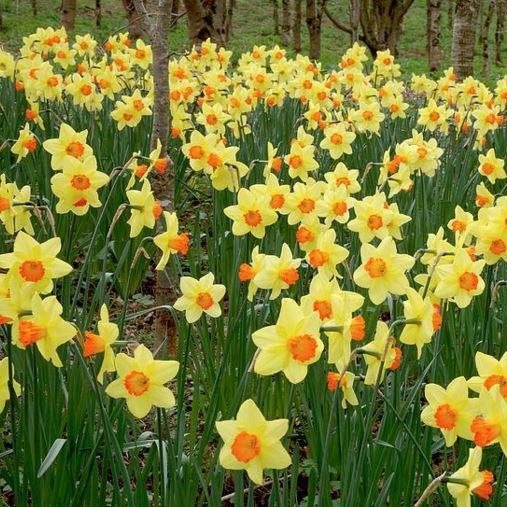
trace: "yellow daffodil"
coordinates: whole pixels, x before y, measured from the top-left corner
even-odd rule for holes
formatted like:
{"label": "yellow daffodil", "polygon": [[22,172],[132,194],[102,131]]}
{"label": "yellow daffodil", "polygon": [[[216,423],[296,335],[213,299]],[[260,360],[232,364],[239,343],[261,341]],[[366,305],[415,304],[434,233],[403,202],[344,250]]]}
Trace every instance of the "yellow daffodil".
{"label": "yellow daffodil", "polygon": [[270,200],[267,194],[260,194],[243,188],[238,191],[237,200],[238,204],[225,208],[224,212],[226,216],[233,220],[232,229],[233,234],[239,236],[250,233],[257,238],[263,238],[265,235],[265,228],[275,223],[278,217],[275,211],[269,206]]}
{"label": "yellow daffodil", "polygon": [[493,491],[492,484],[494,480],[494,476],[492,472],[488,470],[479,471],[482,458],[482,450],[479,446],[469,450],[469,457],[465,465],[452,474],[447,481],[447,488],[449,492],[456,501],[457,507],[471,507],[471,496],[476,495],[483,500],[488,500]]}
{"label": "yellow daffodil", "polygon": [[409,286],[405,272],[413,267],[415,259],[409,255],[397,253],[396,245],[391,237],[386,237],[377,247],[367,244],[361,245],[361,264],[354,273],[353,277],[355,282],[361,287],[368,289],[368,293],[371,300],[374,304],[381,304],[387,297],[389,293],[400,295],[405,294]]}
{"label": "yellow daffodil", "polygon": [[51,167],[55,170],[59,170],[64,169],[67,165],[66,163],[69,158],[74,158],[82,161],[93,155],[93,151],[87,143],[87,139],[88,131],[86,130],[77,133],[69,124],[62,123],[60,129],[58,138],[45,140],[43,144],[44,149],[52,155],[51,160]]}
{"label": "yellow daffodil", "polygon": [[0,255],[0,268],[9,269],[9,275],[18,280],[20,284],[28,283],[33,285],[34,290],[40,293],[45,294],[51,291],[53,287],[53,279],[64,277],[72,271],[72,266],[61,260],[56,257],[60,251],[61,247],[61,242],[60,238],[53,238],[41,244],[21,230],[17,235],[14,242],[13,252]]}
{"label": "yellow daffodil", "polygon": [[301,259],[293,259],[292,253],[289,246],[283,243],[280,256],[270,255],[265,256],[261,268],[258,273],[254,276],[253,280],[256,286],[262,289],[271,290],[270,300],[275,299],[280,295],[281,291],[287,289],[296,283],[299,278],[298,269],[301,263]]}
{"label": "yellow daffodil", "polygon": [[259,375],[273,375],[281,370],[291,383],[300,383],[306,376],[308,366],[319,360],[324,345],[320,339],[320,320],[318,314],[313,312],[307,314],[291,299],[284,297],[276,325],[268,326],[256,331],[252,335],[253,341],[260,351],[255,361],[254,370]]}
{"label": "yellow daffodil", "polygon": [[203,313],[215,318],[220,316],[222,312],[219,303],[225,295],[226,289],[224,285],[218,284],[214,284],[214,275],[210,272],[197,280],[191,277],[183,276],[180,280],[180,287],[182,295],[174,304],[175,309],[181,311],[185,311],[186,320],[190,323],[196,322],[200,318]]}
{"label": "yellow daffodil", "polygon": [[144,418],[154,406],[162,408],[172,408],[175,404],[175,399],[171,390],[163,385],[175,377],[179,368],[178,361],[155,360],[151,352],[143,345],[139,345],[134,352],[134,357],[130,357],[123,353],[119,353],[115,359],[115,368],[119,377],[106,387],[105,393],[114,398],[125,398],[129,410],[136,418]]}
{"label": "yellow daffodil", "polygon": [[109,176],[97,170],[97,164],[94,156],[91,156],[81,161],[75,158],[68,158],[64,170],[54,175],[51,179],[51,188],[53,192],[59,199],[56,208],[57,213],[65,214],[71,212],[76,215],[81,216],[87,213],[90,207],[96,208],[102,206],[97,191],[109,182]]}
{"label": "yellow daffodil", "polygon": [[216,421],[217,430],[224,442],[219,457],[220,463],[224,468],[232,470],[245,470],[252,481],[257,484],[263,484],[263,470],[267,468],[276,470],[287,468],[291,463],[291,458],[279,440],[288,432],[288,419],[266,420],[253,400],[249,399],[241,404],[235,420]]}
{"label": "yellow daffodil", "polygon": [[61,367],[62,363],[57,351],[58,347],[72,339],[76,334],[76,330],[74,326],[62,318],[63,308],[54,295],[47,297],[44,300],[36,293],[31,300],[31,314],[19,317],[19,319],[13,323],[12,332],[13,343],[23,349],[35,344],[41,354],[47,361],[51,361],[56,367]]}
{"label": "yellow daffodil", "polygon": [[21,130],[20,130],[18,138],[11,148],[11,152],[17,156],[17,164],[30,153],[34,152],[37,146],[37,140],[30,130],[28,123],[26,123],[25,127]]}
{"label": "yellow daffodil", "polygon": [[451,382],[446,389],[436,384],[427,384],[425,388],[425,396],[428,404],[423,410],[421,414],[421,419],[423,423],[429,426],[440,429],[443,435],[447,446],[450,447],[456,442],[458,436],[469,440],[473,439],[473,434],[470,428],[472,421],[477,413],[478,408],[477,403],[477,399],[470,399],[468,396],[468,388],[466,379],[463,377],[458,377]]}
{"label": "yellow daffodil", "polygon": [[[9,358],[5,357],[0,360],[0,414],[2,413],[5,407],[6,401],[10,400],[9,381]],[[18,396],[21,394],[21,387],[19,383],[13,378],[12,385],[15,394]]]}
{"label": "yellow daffodil", "polygon": [[163,270],[167,264],[171,254],[175,254],[186,255],[189,247],[189,238],[187,233],[179,233],[179,224],[178,219],[175,213],[164,212],[164,217],[166,225],[166,231],[154,237],[154,244],[163,252],[159,262],[156,267],[157,270]]}
{"label": "yellow daffodil", "polygon": [[101,306],[100,315],[100,319],[97,324],[98,333],[96,334],[89,331],[85,332],[85,340],[83,346],[83,355],[85,358],[96,354],[103,353],[103,360],[97,377],[98,383],[103,383],[104,372],[115,372],[115,358],[112,346],[119,336],[119,329],[117,325],[109,321],[109,314],[106,304]]}
{"label": "yellow daffodil", "polygon": [[434,292],[437,297],[444,299],[449,299],[456,303],[459,308],[464,308],[468,306],[474,296],[479,295],[484,291],[485,285],[484,281],[480,275],[485,264],[484,260],[473,261],[465,250],[458,249],[451,264],[439,265],[436,268],[436,272],[439,282]]}
{"label": "yellow daffodil", "polygon": [[505,352],[499,360],[494,357],[478,351],[475,356],[475,362],[478,374],[479,375],[468,380],[468,384],[471,390],[480,393],[483,387],[489,390],[495,385],[499,385],[501,395],[505,398],[507,398],[507,352]]}

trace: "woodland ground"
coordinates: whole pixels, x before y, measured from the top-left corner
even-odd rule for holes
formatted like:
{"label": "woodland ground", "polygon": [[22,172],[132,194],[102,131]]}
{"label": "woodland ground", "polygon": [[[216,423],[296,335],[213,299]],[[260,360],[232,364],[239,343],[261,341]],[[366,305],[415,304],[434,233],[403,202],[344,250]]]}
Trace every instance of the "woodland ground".
{"label": "woodland ground", "polygon": [[[237,7],[234,14],[233,29],[233,36],[229,46],[237,55],[252,48],[256,43],[271,46],[280,42],[279,36],[274,33],[272,4],[267,0],[237,0]],[[51,26],[55,27],[60,26],[60,0],[38,0],[39,12],[37,16],[33,16],[29,0],[0,0],[3,10],[5,31],[0,33],[0,42],[7,48],[18,49],[24,35],[34,32],[38,27]],[[399,60],[406,74],[428,72],[426,52],[426,0],[416,0],[405,18],[404,29],[399,48]],[[103,8],[102,27],[96,27],[94,16],[94,0],[78,0],[78,10],[75,33],[90,32],[102,40],[115,31],[125,27],[127,22],[120,0],[102,0]],[[336,30],[329,20],[324,15],[322,37],[322,50],[321,59],[324,69],[336,66],[341,55],[351,43],[348,34]],[[503,65],[497,66],[491,62],[489,74],[485,77],[481,72],[481,49],[477,48],[474,76],[491,85],[497,79],[507,73],[507,41],[503,48]],[[180,52],[189,47],[185,20],[183,17],[170,34],[169,42],[171,49],[176,52]],[[448,27],[447,2],[443,2],[442,23],[442,43],[444,54],[444,68],[450,65],[451,40],[452,30]],[[329,10],[339,19],[346,19],[348,14],[345,8],[346,2],[335,0],[328,0]],[[303,18],[302,34],[303,42],[303,53],[307,53],[308,37]],[[490,31],[490,50],[494,51],[494,25]]]}

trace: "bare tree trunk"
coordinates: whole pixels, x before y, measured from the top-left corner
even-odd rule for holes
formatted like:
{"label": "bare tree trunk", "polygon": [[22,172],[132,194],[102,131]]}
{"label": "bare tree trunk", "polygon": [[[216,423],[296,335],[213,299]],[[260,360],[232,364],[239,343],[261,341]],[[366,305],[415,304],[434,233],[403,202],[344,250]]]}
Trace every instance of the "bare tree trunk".
{"label": "bare tree trunk", "polygon": [[233,30],[233,26],[232,24],[234,8],[236,4],[235,0],[228,0],[226,13],[224,25],[225,25],[224,39],[224,43],[228,43],[232,36]]}
{"label": "bare tree trunk", "polygon": [[283,46],[288,46],[290,41],[290,0],[282,0],[282,25],[281,42]]}
{"label": "bare tree trunk", "polygon": [[[179,14],[180,10],[180,0],[173,0],[172,3],[172,7],[171,14],[176,16]],[[172,25],[176,23],[172,21]]]}
{"label": "bare tree trunk", "polygon": [[349,11],[351,34],[350,32],[351,38],[351,45],[359,41],[359,35],[360,13],[360,0],[349,0]]}
{"label": "bare tree trunk", "polygon": [[[134,0],[137,13],[143,16],[149,36],[153,54],[153,63],[152,68],[154,92],[153,115],[153,123],[151,137],[151,148],[155,148],[158,142],[162,144],[161,157],[167,157],[167,146],[170,128],[169,89],[168,71],[169,57],[168,38],[171,16],[171,3],[166,0],[153,1],[154,15],[150,17],[142,0]],[[155,170],[152,181],[152,186],[155,197],[165,209],[173,210],[174,206],[174,178],[172,167],[169,163],[165,170],[161,172]],[[177,341],[175,324],[170,313],[160,310],[156,313],[155,330],[155,343],[161,344],[167,341],[169,356],[174,357],[177,351]],[[157,271],[155,291],[155,306],[162,306],[170,305],[174,300],[174,282],[171,275],[165,270]]]}
{"label": "bare tree trunk", "polygon": [[506,0],[497,0],[497,19],[495,35],[495,62],[498,66],[502,64],[502,57],[501,52],[504,39],[504,32],[505,20],[507,8],[507,4]]}
{"label": "bare tree trunk", "polygon": [[62,24],[67,31],[73,30],[75,25],[76,7],[76,0],[62,0]]}
{"label": "bare tree trunk", "polygon": [[274,34],[279,36],[280,32],[279,11],[279,7],[278,0],[272,0],[273,5],[273,9],[274,29]]}
{"label": "bare tree trunk", "polygon": [[320,58],[321,46],[321,29],[323,10],[325,0],[306,0],[306,22],[309,34],[309,57],[313,60],[317,60]]}
{"label": "bare tree trunk", "polygon": [[441,2],[442,0],[427,0],[427,46],[429,67],[432,72],[440,68],[442,60],[442,51],[440,41]]}
{"label": "bare tree trunk", "polygon": [[489,27],[492,22],[493,17],[496,5],[496,0],[489,0],[489,4],[486,2],[487,9],[486,13],[486,17],[482,26],[480,35],[482,47],[482,54],[483,58],[482,65],[482,71],[483,75],[487,75],[489,71]]}
{"label": "bare tree trunk", "polygon": [[125,9],[129,23],[129,38],[136,39],[140,37],[145,33],[145,29],[143,16],[138,14],[135,7],[133,0],[122,0],[123,5]]}
{"label": "bare tree trunk", "polygon": [[95,0],[95,14],[96,26],[101,26],[102,9],[101,4],[101,0]]}
{"label": "bare tree trunk", "polygon": [[453,32],[451,59],[453,68],[458,80],[462,80],[473,73],[474,50],[475,44],[475,34],[476,20],[478,19],[480,0],[456,0],[456,7]]}
{"label": "bare tree trunk", "polygon": [[38,12],[37,5],[37,0],[31,0],[31,2],[32,12],[33,16],[37,16]]}
{"label": "bare tree trunk", "polygon": [[3,31],[4,27],[3,26],[3,22],[2,9],[2,5],[0,2],[0,32]]}
{"label": "bare tree trunk", "polygon": [[[193,45],[200,46],[203,42],[209,38],[218,44],[223,45],[222,34],[223,26],[215,27],[214,23],[217,19],[216,15],[217,9],[217,1],[222,3],[226,0],[208,0],[205,8],[201,0],[183,0],[187,14],[188,31],[190,41]],[[221,7],[219,7],[219,11],[222,12]],[[219,37],[217,31],[221,33]]]}
{"label": "bare tree trunk", "polygon": [[454,0],[447,0],[448,4],[447,19],[447,25],[449,29],[452,29],[453,25],[454,4]]}
{"label": "bare tree trunk", "polygon": [[293,48],[296,53],[301,52],[301,33],[302,11],[302,0],[294,0],[294,15],[292,35],[293,35]]}
{"label": "bare tree trunk", "polygon": [[398,41],[402,31],[402,24],[404,16],[415,0],[375,0],[370,2],[370,0],[360,0],[360,21],[364,36],[364,40],[369,49],[374,57],[379,50],[389,49],[394,55],[398,55]]}

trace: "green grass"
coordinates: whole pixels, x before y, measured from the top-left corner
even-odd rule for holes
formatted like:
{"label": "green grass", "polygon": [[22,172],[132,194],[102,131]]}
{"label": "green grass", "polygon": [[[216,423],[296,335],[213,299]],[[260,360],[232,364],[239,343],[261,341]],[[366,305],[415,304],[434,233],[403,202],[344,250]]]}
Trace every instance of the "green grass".
{"label": "green grass", "polygon": [[[229,47],[237,54],[250,50],[256,44],[270,46],[281,43],[279,36],[275,35],[271,1],[265,0],[237,0],[237,7],[234,13],[233,34]],[[0,33],[0,42],[13,49],[19,47],[22,36],[35,31],[38,26],[60,26],[60,0],[39,0],[39,15],[33,17],[29,0],[0,0],[3,7],[5,31]],[[405,18],[399,49],[399,61],[405,74],[429,72],[426,53],[426,0],[416,0]],[[103,15],[101,27],[95,27],[94,0],[78,0],[78,10],[75,33],[91,32],[100,40],[105,40],[109,34],[125,26],[127,21],[120,0],[103,0]],[[337,65],[341,56],[350,44],[349,35],[336,29],[324,15],[322,33],[322,49],[321,60],[324,68],[330,68]],[[490,70],[487,76],[481,75],[482,49],[476,46],[475,75],[490,84],[507,73],[507,38],[502,48],[503,62],[502,66],[496,66],[492,57],[490,61]],[[188,48],[186,21],[184,16],[170,34],[169,43],[172,51],[181,52]],[[443,1],[442,16],[442,29],[443,69],[450,65],[452,30],[448,28],[447,17],[447,3]],[[346,1],[330,0],[327,6],[336,18],[347,19]],[[302,52],[307,55],[308,45],[308,37],[304,17],[304,4],[303,6],[302,39]],[[490,26],[490,52],[494,51],[494,26]]]}

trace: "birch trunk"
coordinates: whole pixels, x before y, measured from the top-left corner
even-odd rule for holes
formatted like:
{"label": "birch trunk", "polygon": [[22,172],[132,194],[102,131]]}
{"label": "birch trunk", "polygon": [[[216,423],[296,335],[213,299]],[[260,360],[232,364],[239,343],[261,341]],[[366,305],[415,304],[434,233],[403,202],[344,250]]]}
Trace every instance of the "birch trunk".
{"label": "birch trunk", "polygon": [[434,71],[440,68],[442,61],[442,51],[440,41],[441,9],[441,0],[427,0],[427,39],[428,61],[430,70]]}
{"label": "birch trunk", "polygon": [[458,80],[462,80],[468,76],[473,75],[473,67],[475,43],[475,31],[476,23],[479,13],[479,0],[457,0],[454,20],[451,59],[453,68]]}

